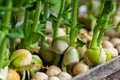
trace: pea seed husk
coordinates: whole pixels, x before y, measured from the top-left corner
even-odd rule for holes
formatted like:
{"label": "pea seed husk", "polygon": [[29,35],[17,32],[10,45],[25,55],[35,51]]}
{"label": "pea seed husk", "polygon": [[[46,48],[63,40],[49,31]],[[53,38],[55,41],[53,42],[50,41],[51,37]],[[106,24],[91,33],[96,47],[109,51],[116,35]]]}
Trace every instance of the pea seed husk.
{"label": "pea seed husk", "polygon": [[53,65],[49,67],[46,73],[48,76],[56,76],[60,73],[62,72],[60,68],[54,65]]}
{"label": "pea seed husk", "polygon": [[18,49],[20,50],[16,50],[15,53],[14,51],[10,57],[11,63],[13,65],[16,67],[20,67],[25,66],[30,64],[32,60],[32,55],[28,50],[22,49]]}
{"label": "pea seed husk", "polygon": [[63,54],[68,47],[68,43],[62,40],[57,40],[53,42],[53,49],[55,53],[59,54]]}
{"label": "pea seed husk", "polygon": [[[89,65],[95,66],[96,65],[101,64],[99,63],[104,63],[106,60],[106,55],[104,50],[99,48],[91,48],[93,49],[89,49],[85,52],[85,56],[84,59],[85,57],[85,62]],[[93,54],[95,55],[92,55]]]}
{"label": "pea seed husk", "polygon": [[71,80],[72,78],[72,76],[66,72],[62,72],[58,74],[58,78],[60,78],[60,80]]}
{"label": "pea seed husk", "polygon": [[48,44],[44,44],[42,50],[39,51],[39,54],[42,59],[45,63],[52,64],[55,58],[55,54],[50,48]]}
{"label": "pea seed husk", "polygon": [[110,52],[112,57],[117,57],[118,56],[118,52],[117,49],[113,48],[106,48],[106,50]]}
{"label": "pea seed husk", "polygon": [[67,65],[73,64],[79,62],[79,56],[77,51],[76,48],[72,47],[69,47],[65,53],[64,54],[63,62],[66,66]]}
{"label": "pea seed husk", "polygon": [[50,76],[48,80],[61,80],[59,78],[55,76],[51,76],[51,78]]}
{"label": "pea seed husk", "polygon": [[13,69],[9,69],[8,72],[6,80],[20,80],[20,75]]}
{"label": "pea seed husk", "polygon": [[105,39],[102,43],[102,47],[105,48],[114,47],[112,43],[110,41],[106,40]]}
{"label": "pea seed husk", "polygon": [[43,64],[42,60],[41,59],[38,55],[32,55],[32,59],[31,63],[33,64],[37,64],[41,65],[40,67],[34,67],[30,70],[36,71],[40,70],[42,65]]}
{"label": "pea seed husk", "polygon": [[48,77],[45,73],[41,72],[37,72],[33,75],[32,79],[39,80],[48,80]]}
{"label": "pea seed husk", "polygon": [[76,64],[73,68],[73,74],[76,75],[83,73],[89,70],[89,66],[87,65],[83,62],[80,62]]}

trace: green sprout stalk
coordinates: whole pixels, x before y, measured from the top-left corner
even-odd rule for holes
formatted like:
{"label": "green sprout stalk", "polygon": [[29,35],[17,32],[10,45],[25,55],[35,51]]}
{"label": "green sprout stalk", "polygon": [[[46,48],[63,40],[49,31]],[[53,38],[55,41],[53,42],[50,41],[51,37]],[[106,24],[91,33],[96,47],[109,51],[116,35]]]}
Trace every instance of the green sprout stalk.
{"label": "green sprout stalk", "polygon": [[101,7],[101,11],[99,12],[100,16],[98,20],[96,25],[95,26],[94,30],[93,34],[94,32],[93,36],[90,46],[90,48],[94,48],[97,47],[97,40],[99,33],[100,26],[101,24],[100,25],[101,21],[101,17],[102,15],[101,14],[103,10],[104,6],[105,0],[103,0],[102,6]]}
{"label": "green sprout stalk", "polygon": [[[69,35],[70,29],[69,27],[66,27],[66,34]],[[66,4],[67,6],[70,5],[71,1],[72,0],[66,0]],[[67,18],[70,19],[70,13],[69,11],[66,15]]]}
{"label": "green sprout stalk", "polygon": [[[104,35],[104,33],[108,27],[108,23],[110,15],[114,9],[114,0],[104,0],[101,10],[102,10],[100,13],[100,15],[96,24],[95,28],[94,29],[92,41],[90,45],[90,46],[85,53],[85,62],[89,64],[90,65],[94,66],[104,62],[106,61],[106,56],[107,56],[104,50],[101,48],[100,47],[102,39],[102,38]],[[109,9],[108,7],[109,5]]]}
{"label": "green sprout stalk", "polygon": [[[27,38],[27,34],[28,36],[27,31],[27,25],[29,17],[29,11],[27,10],[25,10],[25,16],[24,20],[23,27],[24,36]],[[27,48],[26,41],[27,43],[27,39],[24,39],[22,39],[20,47],[21,46],[23,48]],[[26,0],[26,4],[29,4],[30,0]]]}
{"label": "green sprout stalk", "polygon": [[[65,0],[61,0],[61,3],[59,12],[57,18],[57,22],[54,27],[54,31],[53,38],[54,40],[58,35],[58,30],[60,25],[63,12],[65,3]],[[54,63],[55,64],[57,65],[58,64],[60,59],[60,55],[56,54],[56,57]]]}
{"label": "green sprout stalk", "polygon": [[36,6],[35,14],[34,19],[33,25],[31,30],[32,30],[30,34],[29,40],[28,43],[28,49],[30,49],[30,45],[31,45],[33,39],[34,33],[36,30],[38,23],[40,15],[40,11],[41,1],[37,1]]}
{"label": "green sprout stalk", "polygon": [[65,0],[61,0],[61,3],[59,12],[57,18],[57,22],[54,27],[54,31],[53,38],[54,39],[57,37],[58,33],[58,29],[60,25],[63,12],[65,3]]}
{"label": "green sprout stalk", "polygon": [[70,32],[70,46],[73,47],[75,46],[75,42],[76,34],[76,28],[75,28],[77,24],[77,18],[78,4],[78,0],[73,0],[73,4],[72,17],[72,24]]}
{"label": "green sprout stalk", "polygon": [[[30,46],[33,40],[33,38],[35,34],[34,34],[36,30],[38,23],[40,15],[40,11],[41,1],[37,1],[36,3],[36,7],[34,16],[33,25],[31,29],[30,35],[29,35],[28,39],[25,39],[24,43],[23,41],[24,45],[23,48],[28,49],[29,51],[30,47]],[[26,29],[28,29],[26,28],[30,26],[27,26],[27,21],[29,17],[29,13],[27,12],[25,13],[26,17],[25,19],[26,21],[24,23],[25,28],[24,30],[26,37],[28,35],[26,31],[28,31]],[[28,41],[27,42],[27,40],[28,40]],[[22,45],[23,45],[23,44],[22,43]]]}
{"label": "green sprout stalk", "polygon": [[[79,2],[79,0],[73,0],[73,7],[72,7],[72,24],[70,29],[70,34],[69,35],[70,35],[70,47],[75,47],[75,38],[76,38],[76,33],[77,33],[76,26],[77,26],[77,11],[78,11],[78,2]],[[63,71],[67,71],[67,67],[64,62],[65,60],[63,59],[63,61],[62,61],[62,69]],[[71,71],[69,71],[70,73]],[[73,54],[73,53],[72,53]],[[65,56],[65,55],[64,55]],[[71,70],[71,69],[70,69]]]}
{"label": "green sprout stalk", "polygon": [[[46,0],[45,4],[44,5],[44,17],[47,18],[48,18],[48,15],[49,3],[48,4],[49,0]],[[41,39],[41,49],[42,49],[45,42],[45,36],[42,36]],[[45,25],[44,28],[45,29],[46,29]],[[45,30],[43,33],[45,34]]]}
{"label": "green sprout stalk", "polygon": [[[5,35],[3,39],[2,44],[0,44],[0,70],[2,68],[2,64],[3,64],[5,58],[5,54],[7,46],[8,39],[5,37],[9,30],[10,29],[6,27],[7,26],[11,25],[10,24],[11,12],[11,10],[7,10],[6,12],[5,10],[5,13],[3,17],[3,23],[5,26],[5,28],[4,26],[2,30],[2,31],[4,35]],[[12,0],[6,0],[5,2],[7,3],[5,3],[7,8],[12,8]]]}

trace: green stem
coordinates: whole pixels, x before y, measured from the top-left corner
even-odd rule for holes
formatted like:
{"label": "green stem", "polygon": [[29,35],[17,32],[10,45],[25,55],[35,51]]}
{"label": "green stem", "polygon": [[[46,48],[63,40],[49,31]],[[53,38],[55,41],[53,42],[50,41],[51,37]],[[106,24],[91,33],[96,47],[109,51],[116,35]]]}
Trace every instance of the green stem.
{"label": "green stem", "polygon": [[[12,11],[8,10],[6,11],[5,12],[3,22],[3,23],[5,26],[9,26],[10,22],[10,17],[11,19],[10,15],[11,17],[11,12]],[[7,0],[6,3],[6,7],[11,8],[12,8],[12,1],[11,0]],[[3,27],[3,31],[5,34],[8,33],[8,28],[7,27]]]}
{"label": "green stem", "polygon": [[48,4],[49,0],[46,0],[45,5],[43,6],[45,6],[44,11],[44,15],[47,19],[48,15],[49,3]]}
{"label": "green stem", "polygon": [[90,45],[90,49],[91,48],[97,47],[97,39],[99,34],[99,30],[101,23],[100,25],[101,21],[102,13],[104,6],[105,0],[103,0],[103,2],[100,9],[101,11],[99,13],[100,17],[99,17],[97,22],[94,28],[94,30],[92,40]]}
{"label": "green stem", "polygon": [[29,17],[29,11],[27,10],[25,10],[25,17],[23,25],[24,36],[25,35],[26,37],[27,33],[26,35],[27,31],[27,25]]}
{"label": "green stem", "polygon": [[94,29],[92,40],[90,45],[90,49],[91,48],[97,47],[97,39],[98,37],[100,24],[97,24]]}
{"label": "green stem", "polygon": [[[27,10],[25,10],[25,16],[23,26],[22,28],[24,33],[25,38],[21,40],[21,45],[20,46],[21,48],[25,48],[26,49],[27,48],[27,44],[26,44],[28,40],[27,39],[27,34],[28,36],[27,31],[28,27],[27,29],[28,26],[27,26],[29,18],[29,11]],[[26,3],[27,4],[29,4],[30,0],[27,0]]]}
{"label": "green stem", "polygon": [[88,3],[88,18],[90,19],[92,15],[92,11],[93,7],[92,4],[92,0],[89,0]]}
{"label": "green stem", "polygon": [[109,14],[108,14],[104,16],[106,22],[104,23],[99,35],[97,41],[97,45],[100,46],[102,39],[102,38],[104,35],[104,33],[107,27],[109,19]]}
{"label": "green stem", "polygon": [[76,32],[74,28],[70,30],[70,46],[73,47],[75,46],[75,42],[76,34],[75,35]]}
{"label": "green stem", "polygon": [[[71,0],[66,0],[66,5],[69,6],[71,2]],[[67,13],[66,17],[69,18],[70,18],[70,13]]]}
{"label": "green stem", "polygon": [[61,21],[61,19],[63,12],[64,8],[65,0],[61,0],[61,4],[60,9],[58,14],[57,19],[58,20],[54,27],[54,31],[53,38],[54,39],[57,37],[58,33],[58,29],[60,25]]}
{"label": "green stem", "polygon": [[67,67],[62,60],[62,71],[67,72]]}
{"label": "green stem", "polygon": [[88,19],[90,22],[90,27],[92,31],[94,28],[94,24],[93,23],[94,19],[92,11],[93,11],[93,9],[92,0],[89,0],[88,3]]}
{"label": "green stem", "polygon": [[73,47],[75,46],[74,41],[75,43],[75,38],[76,36],[75,35],[76,31],[75,33],[75,29],[77,22],[77,17],[78,5],[79,0],[73,0],[73,4],[72,15],[72,24],[70,32],[70,46]]}
{"label": "green stem", "polygon": [[[49,0],[46,0],[45,4],[44,5],[44,14],[45,18],[48,18],[48,15],[49,3],[48,4]],[[42,49],[45,42],[45,36],[42,36],[41,39],[41,49]],[[44,29],[46,29],[46,26],[44,26]],[[43,31],[44,35],[46,31]]]}
{"label": "green stem", "polygon": [[[70,31],[70,29],[67,25],[66,30],[66,35],[69,35]],[[66,4],[67,6],[70,5],[71,1],[72,0],[66,0]],[[69,20],[70,19],[70,12],[66,14],[66,16]]]}
{"label": "green stem", "polygon": [[33,25],[31,29],[31,32],[29,36],[29,42],[28,40],[26,45],[28,46],[25,48],[29,50],[30,48],[30,46],[33,40],[33,38],[35,34],[34,33],[36,30],[38,23],[40,15],[40,11],[41,1],[37,1],[36,6],[35,14],[34,19]]}
{"label": "green stem", "polygon": [[[58,30],[61,22],[61,18],[63,13],[65,2],[65,0],[61,0],[61,2],[60,9],[58,14],[57,19],[58,20],[54,27],[54,31],[53,38],[54,40],[56,38],[58,34]],[[56,65],[58,65],[60,59],[60,55],[56,54],[56,57],[54,63]]]}
{"label": "green stem", "polygon": [[120,5],[120,0],[117,0],[116,8],[116,12],[115,15],[116,15],[119,9]]}
{"label": "green stem", "polygon": [[40,15],[40,11],[41,1],[37,1],[36,7],[34,20],[32,28],[32,32],[35,32],[37,27]]}
{"label": "green stem", "polygon": [[4,39],[1,45],[0,46],[0,50],[1,48],[0,53],[0,70],[2,67],[3,62],[4,64],[5,55],[7,42],[8,41],[7,38],[4,38]]}
{"label": "green stem", "polygon": [[99,12],[99,15],[101,15],[104,7],[105,0],[101,0],[101,4]]}
{"label": "green stem", "polygon": [[56,54],[56,56],[55,60],[53,64],[56,65],[58,65],[60,59],[60,55],[58,54]]}
{"label": "green stem", "polygon": [[[1,45],[0,46],[0,70],[2,67],[2,65],[4,61],[5,57],[5,53],[7,45],[7,39],[8,38],[4,37]],[[5,19],[3,19],[3,23],[5,26],[9,26],[10,25],[11,11],[9,9],[7,12],[6,10],[3,18]],[[6,0],[6,7],[11,8],[12,8],[12,0]],[[9,29],[5,27],[3,27],[3,33],[6,35],[7,34]]]}

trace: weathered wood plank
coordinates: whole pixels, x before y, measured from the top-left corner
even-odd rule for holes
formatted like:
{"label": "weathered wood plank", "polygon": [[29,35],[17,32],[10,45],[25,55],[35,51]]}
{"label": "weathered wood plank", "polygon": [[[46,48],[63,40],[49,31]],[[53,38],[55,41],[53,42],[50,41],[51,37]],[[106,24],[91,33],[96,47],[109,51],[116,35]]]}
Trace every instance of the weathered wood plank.
{"label": "weathered wood plank", "polygon": [[118,70],[118,71],[111,74],[102,80],[120,80],[120,70]]}
{"label": "weathered wood plank", "polygon": [[110,61],[109,61],[104,64],[99,65],[91,69],[85,73],[81,74],[78,75],[73,78],[72,80],[100,80],[104,78],[105,77],[106,77],[111,74],[119,70],[120,70],[120,56],[119,56],[115,58]]}

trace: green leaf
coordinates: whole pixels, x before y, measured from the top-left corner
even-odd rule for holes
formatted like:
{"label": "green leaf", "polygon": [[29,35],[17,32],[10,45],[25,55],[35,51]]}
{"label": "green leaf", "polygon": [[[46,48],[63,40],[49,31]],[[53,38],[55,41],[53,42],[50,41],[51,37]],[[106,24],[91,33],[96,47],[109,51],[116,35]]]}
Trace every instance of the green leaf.
{"label": "green leaf", "polygon": [[51,13],[48,19],[48,21],[56,22],[57,21],[57,17],[52,14]]}
{"label": "green leaf", "polygon": [[30,11],[35,10],[36,6],[36,2],[32,2],[31,4],[27,5],[26,4],[26,9]]}
{"label": "green leaf", "polygon": [[43,28],[45,28],[45,24],[39,24],[35,32],[34,31],[35,36],[33,38],[33,42],[31,43],[34,43],[38,41],[40,37],[41,36],[45,36],[45,33],[44,35],[43,31],[47,30]]}
{"label": "green leaf", "polygon": [[12,19],[12,26],[14,29],[16,24],[18,19],[17,20],[17,16],[13,16]]}
{"label": "green leaf", "polygon": [[71,19],[62,18],[61,21],[62,24],[66,24],[65,25],[70,27],[71,25],[71,21],[72,23]]}
{"label": "green leaf", "polygon": [[2,1],[4,0],[0,0],[0,3],[4,2]]}
{"label": "green leaf", "polygon": [[70,4],[67,5],[66,4],[63,12],[63,16],[67,17],[65,16],[73,10],[71,9],[70,9]]}
{"label": "green leaf", "polygon": [[36,33],[34,33],[33,40],[32,39],[32,44],[36,43],[39,39],[40,38],[40,34]]}
{"label": "green leaf", "polygon": [[[107,26],[104,30],[114,29],[116,26],[113,25],[112,21],[109,21]],[[105,21],[104,19],[102,22],[102,26],[103,26]],[[101,26],[101,30],[102,28]]]}
{"label": "green leaf", "polygon": [[85,45],[86,43],[78,39],[77,38],[76,46],[80,46],[81,47]]}
{"label": "green leaf", "polygon": [[60,7],[61,0],[50,0],[50,2],[54,5],[50,5],[50,9],[54,12],[58,14]]}
{"label": "green leaf", "polygon": [[84,26],[83,24],[79,23],[77,23],[76,27],[78,30]]}
{"label": "green leaf", "polygon": [[113,24],[108,24],[107,30],[109,29],[113,29],[117,26],[111,25]]}
{"label": "green leaf", "polygon": [[20,38],[24,38],[24,35],[21,28],[16,28],[18,29],[11,29],[9,33],[8,32],[7,37],[12,38],[10,39]]}
{"label": "green leaf", "polygon": [[25,3],[25,0],[12,0],[13,2],[13,6],[18,6],[16,7],[21,6]]}
{"label": "green leaf", "polygon": [[102,14],[111,14],[109,13],[113,11],[115,7],[114,4],[114,0],[105,0],[104,8]]}
{"label": "green leaf", "polygon": [[10,65],[10,61],[9,60],[5,60],[3,64],[2,65],[3,70],[6,66]]}
{"label": "green leaf", "polygon": [[70,9],[70,4],[72,3],[69,3],[69,4],[65,6],[64,11],[69,11]]}
{"label": "green leaf", "polygon": [[36,33],[40,34],[41,36],[45,36],[43,32],[43,31],[47,30],[43,27],[45,27],[45,24],[39,24],[37,28]]}

